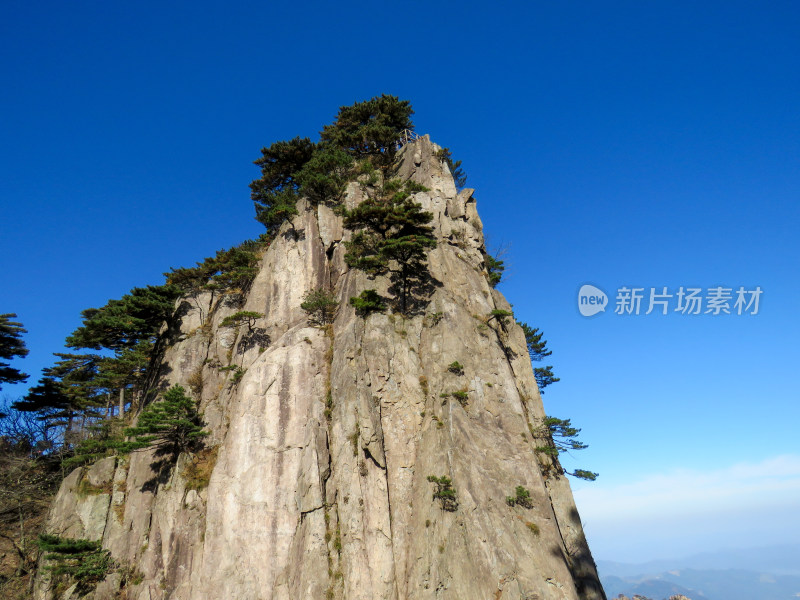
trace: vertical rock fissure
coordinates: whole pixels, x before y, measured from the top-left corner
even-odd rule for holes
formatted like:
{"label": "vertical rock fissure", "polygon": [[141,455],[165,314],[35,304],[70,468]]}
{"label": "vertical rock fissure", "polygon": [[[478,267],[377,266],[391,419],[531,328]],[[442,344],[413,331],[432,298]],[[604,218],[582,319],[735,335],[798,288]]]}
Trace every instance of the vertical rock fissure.
{"label": "vertical rock fissure", "polygon": [[[331,529],[331,506],[336,504],[330,502],[329,497],[328,481],[333,477],[333,471],[334,467],[332,441],[332,423],[334,406],[332,392],[332,372],[335,338],[334,327],[333,323],[327,323],[323,328],[327,346],[324,358],[325,368],[325,396],[323,403],[325,407],[324,411],[326,440],[328,459],[328,464],[321,481],[325,528],[325,542],[327,565],[328,583],[326,598],[330,600],[335,597],[337,579],[335,574],[341,571],[341,555],[337,552],[336,571],[334,571],[334,563],[331,546],[341,545],[340,535],[334,535]],[[336,516],[336,532],[339,532],[338,510]],[[330,262],[326,262],[326,269],[329,269]],[[320,236],[320,243],[322,246],[322,240]]]}

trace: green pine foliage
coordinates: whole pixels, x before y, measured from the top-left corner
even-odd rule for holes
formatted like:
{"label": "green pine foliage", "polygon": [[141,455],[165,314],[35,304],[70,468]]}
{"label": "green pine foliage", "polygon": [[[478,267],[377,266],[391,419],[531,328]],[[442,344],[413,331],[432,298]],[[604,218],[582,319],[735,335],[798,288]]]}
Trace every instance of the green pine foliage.
{"label": "green pine foliage", "polygon": [[58,359],[53,366],[43,370],[44,375],[57,381],[62,390],[76,407],[86,409],[105,405],[103,382],[100,381],[101,367],[104,363],[104,357],[98,354],[54,353]]}
{"label": "green pine foliage", "polygon": [[[546,440],[545,445],[536,447],[536,451],[552,457],[556,460],[561,452],[585,449],[589,446],[578,440],[578,436],[581,430],[572,426],[570,419],[561,419],[547,415],[543,420],[541,425],[535,433],[541,438]],[[599,474],[581,469],[577,469],[572,472],[565,473],[586,480],[595,480]]]}
{"label": "green pine foliage", "polygon": [[[529,355],[532,361],[540,362],[545,358],[553,354],[547,347],[547,341],[543,339],[543,333],[537,328],[533,328],[522,322],[517,322],[523,330]],[[534,368],[534,374],[540,393],[544,394],[544,388],[556,382],[560,381],[560,378],[554,376],[552,364],[547,366]]]}
{"label": "green pine foliage", "polygon": [[395,156],[395,143],[404,129],[413,129],[411,118],[413,111],[409,101],[401,100],[394,96],[384,94],[380,96],[340,108],[334,123],[325,126],[320,136],[320,141],[342,149],[355,158],[370,157],[376,166],[386,167],[392,164]]}
{"label": "green pine foliage", "polygon": [[101,547],[101,543],[82,539],[63,538],[53,535],[41,534],[38,540],[38,545],[45,553],[45,559],[48,563],[46,568],[56,576],[67,576],[73,579],[77,584],[77,592],[81,595],[87,594],[109,573],[114,565],[109,552]]}
{"label": "green pine foliage", "polygon": [[38,385],[31,387],[27,395],[20,400],[13,403],[11,408],[23,412],[37,412],[42,420],[60,419],[74,413],[77,408],[72,405],[70,398],[66,395],[57,381],[49,377],[44,377],[39,381]]}
{"label": "green pine foliage", "polygon": [[395,142],[403,130],[414,128],[409,116],[414,113],[409,103],[387,94],[345,107],[341,107],[335,121],[324,127],[318,143],[300,137],[287,141],[279,141],[262,149],[262,157],[254,162],[261,170],[261,177],[250,184],[251,195],[256,211],[256,219],[266,227],[269,236],[275,237],[283,223],[297,214],[297,200],[304,196],[313,204],[338,204],[347,183],[362,174],[369,174],[365,169],[368,163],[370,171],[375,166],[385,169],[392,164],[395,154]]}
{"label": "green pine foliage", "polygon": [[433,494],[433,499],[440,501],[442,509],[449,512],[453,512],[457,510],[458,506],[457,495],[450,478],[446,476],[437,477],[433,475],[429,475],[426,480],[435,484],[436,488]]}
{"label": "green pine foliage", "polygon": [[595,481],[599,474],[597,473],[582,469],[576,469],[568,474],[573,476],[577,478],[589,481]]}
{"label": "green pine foliage", "polygon": [[222,327],[238,327],[244,324],[247,324],[249,330],[253,330],[252,329],[258,319],[263,318],[263,314],[253,311],[239,311],[224,318],[219,325]]}
{"label": "green pine foliage", "polygon": [[302,194],[315,204],[338,204],[344,191],[346,184],[352,177],[353,173],[354,159],[342,149],[331,145],[321,144],[298,174],[297,178]]}
{"label": "green pine foliage", "polygon": [[552,439],[552,446],[557,452],[573,450],[581,450],[589,447],[576,439],[581,430],[572,426],[570,419],[561,419],[554,417],[546,416],[542,424],[542,431]]}
{"label": "green pine foliage", "polygon": [[318,325],[324,325],[332,322],[335,316],[339,303],[332,293],[323,288],[320,288],[307,293],[303,301],[300,306],[309,316],[310,321]]}
{"label": "green pine foliage", "polygon": [[109,393],[114,390],[118,390],[122,388],[140,388],[143,382],[153,354],[155,344],[152,338],[139,340],[134,346],[123,348],[110,357],[104,356],[99,359],[97,374],[95,378],[95,382],[99,389],[104,390]]}
{"label": "green pine foliage", "polygon": [[437,152],[437,156],[448,166],[450,172],[453,177],[456,188],[460,190],[466,186],[467,176],[461,167],[462,161],[459,160],[453,161],[452,154],[449,148],[442,148]]}
{"label": "green pine foliage", "polygon": [[66,339],[67,345],[73,348],[99,349],[104,348],[116,351],[128,347],[134,347],[141,339],[152,339],[156,337],[162,324],[174,313],[175,302],[183,291],[172,284],[132,289],[130,293],[117,300],[111,300],[104,306],[98,309],[91,308],[82,311],[83,324]]}
{"label": "green pine foliage", "polygon": [[314,204],[338,202],[346,184],[352,178],[354,158],[342,148],[332,143],[313,144],[308,138],[296,138],[288,142],[277,142],[268,148],[262,149],[262,158],[254,162],[262,169],[262,177],[250,184],[251,194],[256,210],[256,219],[266,227],[269,235],[275,237],[282,224],[297,213],[296,203],[300,196],[305,196]]}
{"label": "green pine foliage", "polygon": [[554,376],[552,369],[552,365],[548,365],[544,367],[534,367],[534,376],[541,394],[543,394],[545,388],[553,383],[560,381],[560,378]]}
{"label": "green pine foliage", "polygon": [[433,214],[422,210],[421,204],[413,201],[412,193],[419,188],[412,182],[404,182],[394,179],[386,182],[376,195],[369,197],[352,210],[346,213],[344,223],[346,227],[357,230],[352,239],[345,244],[347,249],[345,260],[349,266],[363,270],[373,276],[388,273],[400,312],[407,313],[412,304],[424,296],[424,290],[430,279],[427,263],[427,251],[437,246],[430,223]]}
{"label": "green pine foliage", "polygon": [[251,184],[251,188],[255,199],[261,194],[269,194],[274,191],[287,189],[296,191],[300,185],[296,180],[296,175],[312,157],[316,146],[309,138],[297,137],[288,141],[279,141],[261,150],[262,156],[254,163],[261,168],[262,177]]}
{"label": "green pine foliage", "polygon": [[502,309],[495,309],[490,312],[489,318],[493,318],[497,320],[500,324],[504,326],[508,323],[508,319],[513,316],[513,312]]}
{"label": "green pine foliage", "polygon": [[462,364],[457,361],[454,361],[448,365],[447,370],[452,373],[460,376],[464,374],[464,368]]}
{"label": "green pine foliage", "polygon": [[485,254],[485,262],[488,274],[488,281],[491,287],[494,288],[501,282],[505,268],[504,261],[499,259],[500,258],[489,254]]}
{"label": "green pine foliage", "polygon": [[262,157],[254,162],[261,168],[261,177],[250,184],[251,196],[256,208],[256,219],[266,227],[268,234],[274,237],[283,222],[297,213],[296,208],[299,186],[297,175],[313,155],[316,145],[307,138],[297,137],[291,140],[274,142],[270,147],[262,149]]}
{"label": "green pine foliage", "polygon": [[209,434],[203,429],[202,416],[198,411],[195,401],[186,394],[183,387],[176,384],[163,394],[163,399],[147,406],[140,414],[136,426],[125,430],[125,435],[134,439],[120,447],[124,451],[132,451],[155,447],[157,454],[176,456],[183,452],[192,452],[200,447],[202,439]]}
{"label": "green pine foliage", "polygon": [[262,251],[269,246],[271,238],[265,235],[256,240],[248,240],[227,250],[218,250],[215,256],[206,258],[195,267],[172,269],[169,273],[165,273],[167,284],[176,287],[184,294],[192,294],[202,291],[220,291],[224,293],[241,293],[248,290],[258,271],[257,267]]}
{"label": "green pine foliage", "polygon": [[211,277],[207,288],[231,292],[246,292],[249,288],[258,271],[257,266],[260,258],[259,251],[262,245],[262,241],[249,241],[224,251],[219,251],[214,261],[216,270]]}
{"label": "green pine foliage", "polygon": [[29,352],[21,335],[28,332],[21,323],[14,320],[18,316],[14,313],[0,314],[0,389],[2,389],[2,383],[17,383],[26,381],[29,376],[15,368],[10,367],[10,363],[6,362],[16,357],[25,357]]}
{"label": "green pine foliage", "polygon": [[75,446],[72,455],[66,457],[62,462],[62,466],[66,469],[72,469],[87,464],[91,464],[102,458],[115,455],[117,451],[124,443],[119,419],[104,420],[90,426],[90,436],[78,442]]}
{"label": "green pine foliage", "polygon": [[533,328],[523,322],[518,322],[525,334],[526,344],[530,357],[532,361],[539,361],[548,356],[552,355],[552,351],[547,348],[547,341],[542,339],[544,334],[537,328]]}
{"label": "green pine foliage", "polygon": [[361,292],[359,296],[350,298],[350,304],[354,307],[357,314],[363,318],[374,312],[381,312],[387,309],[382,298],[374,289],[369,289]]}
{"label": "green pine foliage", "polygon": [[506,503],[510,506],[520,506],[527,509],[533,508],[533,503],[530,496],[530,492],[523,486],[517,486],[515,489],[515,496],[506,496]]}
{"label": "green pine foliage", "polygon": [[44,377],[20,400],[12,404],[13,409],[25,412],[36,412],[41,420],[47,421],[47,428],[64,428],[65,445],[70,446],[74,441],[75,428],[79,415],[91,419],[99,417],[101,409],[107,402],[100,376],[100,365],[111,360],[96,354],[66,354],[60,353],[55,355],[60,359],[53,366],[43,370]]}
{"label": "green pine foliage", "polygon": [[297,191],[290,189],[285,189],[276,192],[265,198],[259,201],[254,200],[256,208],[256,219],[265,226],[267,235],[274,238],[278,233],[280,228],[284,222],[290,221],[292,217],[298,214],[296,203],[299,198]]}

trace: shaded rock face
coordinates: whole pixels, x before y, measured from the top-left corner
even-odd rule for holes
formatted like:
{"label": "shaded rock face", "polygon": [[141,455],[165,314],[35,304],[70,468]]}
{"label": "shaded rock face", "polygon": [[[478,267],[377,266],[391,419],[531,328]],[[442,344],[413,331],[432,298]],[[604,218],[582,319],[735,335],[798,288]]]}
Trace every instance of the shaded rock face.
{"label": "shaded rock face", "polygon": [[[344,264],[344,243],[352,235],[329,207],[305,205],[265,252],[259,273],[245,298],[201,295],[180,301],[180,325],[164,358],[161,386],[181,383],[199,397],[210,435],[206,445],[217,447],[218,457],[207,486],[187,485],[185,455],[174,466],[153,471],[153,456],[143,451],[124,459],[109,459],[67,477],[53,507],[49,528],[52,533],[102,540],[118,562],[135,568],[139,574],[118,591],[119,579],[110,578],[93,593],[98,600],[122,593],[134,600],[462,599],[604,599],[568,483],[533,449],[539,444],[530,431],[544,415],[522,331],[512,320],[504,324],[488,316],[495,309],[511,310],[505,299],[487,283],[482,228],[471,189],[457,192],[446,166],[434,155],[438,147],[425,137],[399,151],[399,176],[425,185],[431,191],[415,193],[415,200],[432,213],[438,246],[429,252],[429,267],[436,284],[425,308],[413,316],[388,313],[357,317],[348,299],[371,287],[386,295],[387,278],[372,279]],[[322,287],[332,290],[341,303],[330,328],[312,326],[300,305],[308,291]],[[444,511],[429,476],[451,477],[459,505],[455,511]],[[221,327],[222,320],[240,309],[262,314],[253,327]],[[519,484],[529,489],[533,508],[510,507],[505,500]],[[82,477],[92,477],[104,493],[80,499],[76,488]],[[352,182],[344,200],[351,208],[364,198],[364,189]],[[53,598],[45,576],[37,580],[36,599]],[[463,364],[463,374],[447,370],[453,360]],[[457,390],[468,394],[463,402],[449,394]],[[244,372],[236,378],[228,365]]]}

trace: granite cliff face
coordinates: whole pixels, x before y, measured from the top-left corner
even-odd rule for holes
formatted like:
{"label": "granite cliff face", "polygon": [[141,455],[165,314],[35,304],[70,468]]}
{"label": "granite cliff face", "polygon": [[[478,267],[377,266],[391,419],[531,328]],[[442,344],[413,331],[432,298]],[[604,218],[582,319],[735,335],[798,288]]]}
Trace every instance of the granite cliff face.
{"label": "granite cliff face", "polygon": [[[134,452],[128,459],[107,458],[67,476],[52,508],[48,530],[59,535],[103,541],[117,562],[135,569],[135,576],[110,575],[92,594],[95,599],[177,600],[422,599],[496,600],[604,598],[567,480],[548,467],[550,459],[536,454],[531,429],[545,416],[520,327],[488,317],[493,309],[511,310],[504,297],[487,284],[482,227],[471,189],[457,192],[446,166],[434,155],[438,147],[425,136],[399,151],[399,177],[421,183],[431,191],[415,193],[415,200],[432,213],[438,246],[429,253],[429,269],[437,284],[425,310],[411,318],[389,313],[358,317],[347,300],[369,287],[386,292],[386,278],[371,279],[344,264],[344,241],[351,235],[331,208],[301,203],[299,213],[265,252],[259,272],[242,305],[208,293],[180,301],[179,319],[161,367],[160,386],[176,383],[195,390],[209,430],[207,459],[214,467],[207,486],[187,485],[185,454],[174,467],[154,472],[150,452]],[[300,305],[308,291],[322,287],[333,290],[341,304],[331,328],[312,326]],[[443,510],[428,476],[451,476],[459,505],[453,512]],[[240,309],[263,314],[252,326],[222,327],[222,320]],[[510,507],[505,500],[520,484],[531,492],[532,508]],[[36,599],[54,598],[45,572],[36,580]],[[352,208],[363,198],[363,188],[352,182],[344,200]],[[458,390],[467,390],[467,402],[440,396]],[[463,364],[463,375],[447,370],[453,360]]]}

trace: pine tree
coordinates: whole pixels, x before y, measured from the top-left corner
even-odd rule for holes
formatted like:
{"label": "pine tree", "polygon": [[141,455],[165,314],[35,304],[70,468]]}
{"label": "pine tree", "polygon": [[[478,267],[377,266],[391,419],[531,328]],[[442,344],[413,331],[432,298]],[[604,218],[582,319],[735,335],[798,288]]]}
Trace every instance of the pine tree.
{"label": "pine tree", "polygon": [[308,292],[304,298],[303,302],[300,306],[309,316],[309,320],[313,323],[320,325],[324,325],[333,321],[338,306],[338,302],[333,294],[322,288]]}
{"label": "pine tree", "polygon": [[100,408],[108,404],[98,377],[99,367],[104,358],[96,354],[72,354],[56,353],[58,359],[52,367],[44,369],[44,376],[37,385],[31,388],[26,396],[12,405],[14,409],[25,412],[36,412],[49,430],[63,431],[64,445],[68,447],[78,442],[83,433],[83,426],[101,416]]}
{"label": "pine tree", "polygon": [[374,312],[382,312],[387,308],[383,302],[383,298],[373,289],[369,289],[361,292],[358,297],[351,297],[349,301],[359,316],[365,317]]}
{"label": "pine tree", "polygon": [[537,434],[546,440],[546,445],[537,447],[536,451],[551,456],[562,473],[566,473],[575,477],[592,481],[596,479],[599,474],[583,469],[576,469],[572,472],[564,471],[557,459],[561,452],[586,449],[587,445],[577,439],[581,430],[572,426],[570,419],[561,419],[546,415]]}
{"label": "pine tree", "polygon": [[345,227],[359,229],[346,245],[345,261],[352,267],[362,269],[371,275],[390,274],[392,286],[391,290],[397,297],[399,310],[406,314],[412,301],[424,287],[430,278],[427,267],[427,250],[436,247],[433,229],[429,224],[433,215],[429,212],[423,211],[421,205],[413,200],[410,193],[418,189],[413,183],[390,179],[375,197],[370,197],[346,214],[344,222]]}
{"label": "pine tree", "polygon": [[141,413],[136,426],[125,430],[125,435],[135,439],[122,447],[122,451],[132,451],[151,447],[156,449],[157,454],[176,456],[182,452],[191,452],[197,448],[208,433],[203,430],[202,419],[194,400],[186,395],[184,388],[176,384],[164,393],[163,399],[147,406]]}
{"label": "pine tree", "polygon": [[66,340],[67,345],[73,348],[102,349],[118,350],[135,346],[141,339],[153,339],[157,336],[162,324],[173,314],[175,301],[183,293],[179,288],[169,285],[135,288],[118,300],[111,300],[104,306],[98,309],[92,308],[82,311],[83,325],[73,332]]}
{"label": "pine tree", "polygon": [[283,223],[297,214],[297,202],[299,198],[298,192],[293,189],[285,189],[276,192],[261,200],[256,202],[256,219],[265,226],[268,236],[275,237]]}
{"label": "pine tree", "polygon": [[[168,273],[163,273],[167,278],[167,285],[175,287],[185,294],[192,294],[202,291],[242,292],[248,289],[257,272],[256,266],[259,260],[260,252],[269,245],[271,239],[269,235],[263,235],[259,239],[246,241],[234,247],[217,251],[215,256],[206,258],[195,267],[173,269]],[[280,216],[276,217],[278,226],[288,217],[286,212],[282,212]],[[291,201],[291,214],[296,214],[295,206],[296,198]],[[277,211],[284,210],[278,207],[273,208]]]}
{"label": "pine tree", "polygon": [[[414,128],[409,116],[414,113],[409,102],[386,94],[339,109],[335,122],[324,127],[318,144],[298,137],[288,141],[279,141],[262,150],[262,157],[254,162],[261,168],[261,177],[250,184],[251,196],[256,208],[256,219],[265,226],[270,237],[276,236],[282,224],[297,214],[297,202],[303,196],[314,204],[338,204],[346,185],[358,173],[354,170],[355,160],[369,158],[372,164],[385,168],[392,164],[396,152],[395,143],[403,130]],[[187,273],[177,271],[174,280],[183,280]]]}
{"label": "pine tree", "polygon": [[230,291],[245,292],[250,286],[258,271],[257,266],[260,256],[251,248],[243,244],[224,251],[218,251],[214,264],[215,270],[211,277],[210,287]]}
{"label": "pine tree", "polygon": [[42,421],[49,421],[52,426],[54,421],[63,418],[73,418],[77,409],[72,403],[70,398],[64,391],[56,380],[51,377],[42,377],[36,386],[31,387],[27,395],[20,400],[13,403],[11,408],[24,412],[38,412]]}
{"label": "pine tree", "polygon": [[353,158],[342,149],[328,144],[320,144],[310,160],[306,163],[297,176],[297,180],[300,185],[300,193],[315,204],[337,204],[340,200],[346,184],[350,178],[353,165]]}
{"label": "pine tree", "polygon": [[452,154],[449,148],[443,148],[437,152],[437,156],[447,165],[450,172],[453,177],[455,186],[459,190],[463,189],[466,185],[467,177],[465,173],[461,167],[462,161],[453,161]]}
{"label": "pine tree", "polygon": [[252,330],[257,320],[263,318],[264,314],[253,311],[239,311],[224,318],[219,325],[222,327],[238,327],[243,324],[247,324],[248,330]]}
{"label": "pine tree", "polygon": [[446,476],[437,477],[430,474],[427,478],[428,481],[436,485],[436,490],[433,494],[433,498],[440,500],[441,506],[443,510],[450,512],[456,511],[458,507],[457,495],[450,478]]}
{"label": "pine tree", "polygon": [[491,287],[494,288],[501,282],[505,268],[504,261],[495,256],[486,253],[485,257],[485,261],[488,274],[488,281]]}
{"label": "pine tree", "polygon": [[321,142],[341,148],[355,158],[372,157],[375,165],[385,167],[392,164],[396,153],[395,143],[404,129],[414,129],[410,116],[414,113],[409,101],[400,100],[395,96],[383,94],[381,96],[340,108],[334,123],[323,128],[320,137]]}
{"label": "pine tree", "polygon": [[[532,328],[525,323],[520,322],[518,323],[522,328],[526,339],[526,343],[531,360],[538,362],[551,355],[552,353],[547,347],[547,341],[542,339],[544,334],[537,328]],[[552,365],[547,365],[546,367],[534,367],[534,375],[540,392],[544,394],[544,388],[556,382],[560,381],[560,378],[554,376],[552,369]]]}
{"label": "pine tree", "polygon": [[46,552],[45,559],[52,563],[47,567],[55,576],[64,575],[72,577],[78,585],[76,590],[79,594],[84,595],[93,589],[99,582],[103,580],[114,564],[108,551],[103,549],[101,543],[82,539],[63,538],[52,535],[43,534],[39,536],[38,544],[41,549]]}
{"label": "pine tree", "polygon": [[146,339],[138,342],[135,346],[118,351],[113,357],[102,357],[99,362],[96,379],[96,385],[108,395],[122,389],[142,389],[144,382],[145,376],[150,363],[154,348],[153,341]]}
{"label": "pine tree", "polygon": [[22,323],[12,320],[18,317],[15,313],[8,313],[6,314],[0,314],[0,360],[0,385],[4,382],[11,383],[17,383],[26,381],[30,375],[23,373],[17,369],[10,367],[10,363],[2,361],[10,360],[16,357],[25,357],[29,352],[22,338],[22,334],[27,333],[27,330],[23,328]]}
{"label": "pine tree", "polygon": [[270,147],[262,149],[262,157],[254,162],[260,167],[262,175],[260,179],[252,182],[250,186],[253,194],[253,199],[257,201],[277,191],[288,189],[296,190],[299,186],[296,176],[313,155],[316,145],[307,138],[297,137],[291,140],[274,142]]}
{"label": "pine tree", "polygon": [[266,227],[269,235],[274,236],[284,221],[297,213],[296,207],[299,185],[297,178],[306,163],[312,158],[316,145],[307,138],[297,137],[289,141],[280,141],[273,143],[270,147],[262,149],[262,157],[254,162],[261,168],[261,178],[250,183],[251,197],[256,207],[256,219]]}
{"label": "pine tree", "polygon": [[[415,291],[421,288],[429,278],[427,267],[427,250],[436,246],[436,240],[424,233],[410,233],[403,235],[400,231],[397,235],[386,240],[380,253],[388,260],[394,261],[397,267],[391,270],[392,291],[398,294],[400,311],[404,314],[408,312],[409,306]],[[408,214],[419,212],[415,208],[410,208]]]}
{"label": "pine tree", "polygon": [[552,369],[552,365],[548,365],[544,367],[534,367],[534,376],[541,394],[544,393],[544,388],[556,382],[560,381],[560,378],[554,376]]}

